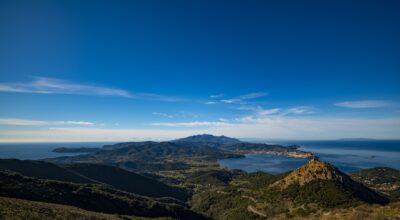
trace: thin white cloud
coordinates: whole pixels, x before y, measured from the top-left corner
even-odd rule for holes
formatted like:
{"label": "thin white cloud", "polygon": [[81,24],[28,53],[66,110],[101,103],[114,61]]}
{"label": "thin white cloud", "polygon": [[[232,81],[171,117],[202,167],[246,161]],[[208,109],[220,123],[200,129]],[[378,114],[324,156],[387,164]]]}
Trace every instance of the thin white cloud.
{"label": "thin white cloud", "polygon": [[238,99],[234,98],[236,99],[224,99],[220,100],[220,102],[228,104],[237,103],[239,103],[243,100]]}
{"label": "thin white cloud", "polygon": [[257,111],[257,114],[263,116],[269,115],[273,115],[279,113],[281,110],[278,108],[275,108],[271,109],[261,109]]}
{"label": "thin white cloud", "polygon": [[211,101],[207,101],[209,102],[205,102],[204,104],[209,105],[219,104],[217,103],[219,102]]}
{"label": "thin white cloud", "polygon": [[161,112],[152,112],[153,115],[159,116],[167,118],[198,118],[199,116],[198,114],[186,111],[180,111],[180,112],[173,114],[169,114]]}
{"label": "thin white cloud", "polygon": [[210,98],[220,98],[224,96],[224,94],[218,94],[214,95],[210,95]]}
{"label": "thin white cloud", "polygon": [[315,108],[310,106],[301,106],[286,108],[278,108],[264,109],[263,107],[259,106],[240,106],[235,109],[241,110],[245,110],[252,111],[256,114],[254,115],[260,117],[258,116],[274,115],[278,115],[278,114],[282,116],[289,115],[307,115],[316,113]]}
{"label": "thin white cloud", "polygon": [[42,126],[61,125],[72,125],[87,126],[91,126],[95,125],[95,123],[86,121],[53,121],[33,120],[27,119],[13,118],[0,118],[0,125],[19,126]]}
{"label": "thin white cloud", "polygon": [[0,125],[5,125],[22,126],[41,126],[46,124],[46,122],[45,121],[33,120],[24,119],[12,118],[0,118]]}
{"label": "thin white cloud", "polygon": [[267,95],[267,93],[263,92],[253,92],[255,93],[251,93],[245,94],[237,97],[226,99],[222,99],[218,101],[220,102],[211,101],[213,102],[207,102],[204,104],[215,104],[219,103],[230,104],[242,104],[247,100],[255,99],[263,97]]}
{"label": "thin white cloud", "polygon": [[[51,122],[49,123],[64,125],[78,125],[91,126],[95,125],[95,123],[86,121],[54,121],[56,122]],[[104,126],[104,123],[102,123],[98,125]]]}
{"label": "thin white cloud", "polygon": [[379,108],[388,107],[392,105],[393,104],[391,101],[383,100],[362,100],[358,101],[348,101],[336,103],[334,105],[339,107],[352,108],[360,109],[363,108]]}
{"label": "thin white cloud", "polygon": [[206,121],[194,121],[192,122],[178,122],[166,123],[162,122],[158,123],[153,123],[150,125],[156,126],[175,127],[202,127],[217,126],[221,126],[228,125],[227,123],[219,121],[214,122]]}
{"label": "thin white cloud", "polygon": [[177,116],[175,117],[190,118],[199,118],[200,116],[199,114],[187,111],[181,111],[175,115]]}
{"label": "thin white cloud", "polygon": [[0,92],[28,93],[49,94],[62,94],[81,95],[104,96],[108,96],[130,98],[148,100],[162,101],[171,102],[180,101],[183,99],[175,97],[169,97],[156,94],[148,93],[137,93],[133,94],[128,91],[120,89],[78,83],[60,79],[43,77],[35,77],[32,81],[26,82],[4,83],[0,83]]}
{"label": "thin white cloud", "polygon": [[314,114],[315,112],[315,111],[313,107],[305,106],[297,106],[299,107],[294,107],[286,109],[284,113],[285,114],[293,114],[297,115]]}
{"label": "thin white cloud", "polygon": [[127,91],[119,89],[98,86],[88,85],[81,84],[59,79],[42,77],[36,77],[33,81],[22,83],[0,83],[0,92],[10,92],[29,93],[52,94],[66,94],[87,95],[110,96],[116,96],[120,97],[133,98],[134,96]]}
{"label": "thin white cloud", "polygon": [[238,99],[245,100],[259,98],[263,97],[267,95],[267,93],[263,92],[254,92],[256,93],[251,93],[239,96]]}
{"label": "thin white cloud", "polygon": [[263,110],[261,109],[264,109],[260,106],[239,106],[234,109],[240,110],[253,111]]}
{"label": "thin white cloud", "polygon": [[168,113],[156,112],[152,112],[153,115],[164,117],[169,118],[174,118],[174,115],[166,114]]}

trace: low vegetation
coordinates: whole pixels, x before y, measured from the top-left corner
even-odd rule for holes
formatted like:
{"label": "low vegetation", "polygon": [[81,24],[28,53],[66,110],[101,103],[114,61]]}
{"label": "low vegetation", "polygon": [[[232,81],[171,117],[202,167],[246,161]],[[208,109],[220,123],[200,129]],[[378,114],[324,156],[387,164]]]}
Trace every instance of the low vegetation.
{"label": "low vegetation", "polygon": [[371,188],[381,192],[395,200],[400,200],[400,171],[398,170],[386,167],[374,167],[376,168],[366,169],[362,170],[351,174],[352,178],[358,181]]}
{"label": "low vegetation", "polygon": [[173,187],[148,177],[143,176],[132,172],[127,171],[117,167],[113,167],[105,165],[95,164],[91,164],[84,163],[80,164],[71,164],[65,167],[81,175],[101,183],[109,185],[121,190],[133,193],[140,195],[152,197],[169,197],[177,199],[182,201],[186,201],[189,196],[188,192],[183,188]]}
{"label": "low vegetation", "polygon": [[34,220],[74,220],[78,219],[85,220],[110,220],[133,219],[140,219],[140,217],[128,216],[120,216],[87,211],[83,209],[78,208],[71,206],[40,202],[18,199],[12,198],[0,197],[0,213],[1,219],[10,220],[23,220],[27,219]]}
{"label": "low vegetation", "polygon": [[90,184],[80,184],[57,181],[39,179],[21,176],[20,174],[4,171],[0,171],[0,184],[1,182],[0,196],[53,203],[76,206],[90,211],[114,214],[132,215],[146,217],[171,217],[185,219],[203,219],[204,217],[195,213],[178,203],[174,203],[172,199],[164,200],[158,200],[108,188],[102,185]]}

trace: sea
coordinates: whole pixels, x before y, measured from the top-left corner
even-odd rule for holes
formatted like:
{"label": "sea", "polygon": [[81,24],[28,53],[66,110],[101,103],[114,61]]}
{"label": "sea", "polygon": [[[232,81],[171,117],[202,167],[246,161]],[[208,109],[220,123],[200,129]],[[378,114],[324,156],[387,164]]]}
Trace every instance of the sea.
{"label": "sea", "polygon": [[[333,140],[331,141],[282,141],[268,142],[268,144],[272,144],[291,145],[295,144],[300,146],[300,150],[312,152],[322,160],[331,163],[343,171],[349,173],[368,168],[379,167],[388,167],[400,169],[400,140]],[[290,158],[285,156],[266,154],[248,154],[241,158],[237,158],[223,159],[218,161],[220,165],[232,169],[237,169],[249,172],[256,172],[261,171],[273,174],[278,174],[290,171],[299,167],[307,163],[308,159],[296,158]]]}
{"label": "sea", "polygon": [[[363,169],[375,167],[388,167],[400,169],[400,140],[356,140],[352,141],[346,140],[336,140],[332,141],[283,141],[265,142],[269,144],[278,144],[286,146],[297,144],[300,150],[312,152],[322,160],[329,162],[336,166],[341,170],[348,173]],[[256,172],[261,171],[276,174],[283,173],[297,168],[307,163],[308,159],[294,158],[279,155],[263,154],[248,154],[241,158],[222,159],[218,161],[220,165],[232,169],[237,169],[249,172]],[[59,157],[64,156],[74,156],[82,153],[60,153],[52,152],[55,148],[64,147],[101,147],[106,144],[111,144],[113,143],[95,142],[87,142],[79,143],[76,142],[72,143],[0,143],[0,159],[8,158],[27,159],[34,160]]]}
{"label": "sea", "polygon": [[11,158],[27,160],[36,160],[48,158],[52,158],[66,156],[73,156],[78,155],[83,153],[62,153],[52,152],[55,148],[64,147],[74,148],[85,147],[101,147],[106,144],[111,144],[113,143],[93,142],[83,142],[81,143],[75,142],[71,143],[0,143],[0,159],[6,159]]}

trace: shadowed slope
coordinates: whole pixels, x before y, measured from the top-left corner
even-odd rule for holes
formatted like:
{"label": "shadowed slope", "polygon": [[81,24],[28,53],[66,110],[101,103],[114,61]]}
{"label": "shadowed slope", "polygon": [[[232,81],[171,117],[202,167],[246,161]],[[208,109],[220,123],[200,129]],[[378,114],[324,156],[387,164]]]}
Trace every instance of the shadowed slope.
{"label": "shadowed slope", "polygon": [[43,179],[47,179],[63,181],[79,183],[93,183],[93,181],[85,177],[59,166],[52,163],[40,161],[27,160],[9,159],[0,159],[0,169],[6,170],[10,170],[21,174],[25,176],[34,177]]}
{"label": "shadowed slope", "polygon": [[204,217],[196,213],[181,205],[174,203],[166,203],[161,200],[152,199],[129,193],[105,187],[101,185],[85,184],[76,184],[65,182],[39,179],[21,176],[20,174],[4,171],[0,171],[0,196],[10,197],[38,201],[68,205],[79,207],[91,211],[115,214],[134,215],[148,217],[171,217],[181,219],[204,219]]}
{"label": "shadowed slope", "polygon": [[66,166],[66,168],[89,178],[112,186],[119,189],[141,195],[153,197],[170,197],[178,199],[183,201],[187,200],[188,196],[187,192],[183,189],[178,188],[170,186],[153,179],[121,169],[121,168],[104,165],[96,164],[87,164],[84,163],[80,164],[70,164]]}

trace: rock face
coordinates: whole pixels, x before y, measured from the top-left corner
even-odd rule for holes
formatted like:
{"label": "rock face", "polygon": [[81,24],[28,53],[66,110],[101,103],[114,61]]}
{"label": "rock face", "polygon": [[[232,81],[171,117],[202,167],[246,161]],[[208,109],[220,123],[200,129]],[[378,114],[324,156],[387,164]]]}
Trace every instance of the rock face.
{"label": "rock face", "polygon": [[301,186],[312,181],[317,180],[330,180],[340,182],[349,182],[350,177],[343,173],[335,167],[328,163],[319,160],[314,158],[309,161],[308,164],[301,167],[297,169],[292,172],[287,176],[271,185],[274,187],[278,187],[282,189],[286,188],[290,185],[294,184],[298,184]]}

